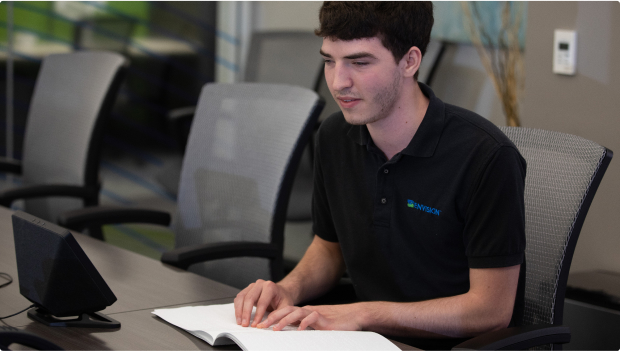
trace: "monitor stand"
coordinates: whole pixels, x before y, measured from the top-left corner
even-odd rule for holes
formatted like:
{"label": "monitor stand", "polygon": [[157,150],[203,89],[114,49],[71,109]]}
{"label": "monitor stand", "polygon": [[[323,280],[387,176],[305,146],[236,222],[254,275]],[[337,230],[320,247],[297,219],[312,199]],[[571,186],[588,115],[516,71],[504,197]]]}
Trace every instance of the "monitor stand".
{"label": "monitor stand", "polygon": [[87,313],[83,313],[75,319],[61,319],[50,314],[44,310],[39,308],[29,310],[27,314],[30,319],[44,324],[45,325],[55,327],[68,327],[91,328],[104,328],[109,329],[120,328],[120,322],[117,321],[99,312]]}

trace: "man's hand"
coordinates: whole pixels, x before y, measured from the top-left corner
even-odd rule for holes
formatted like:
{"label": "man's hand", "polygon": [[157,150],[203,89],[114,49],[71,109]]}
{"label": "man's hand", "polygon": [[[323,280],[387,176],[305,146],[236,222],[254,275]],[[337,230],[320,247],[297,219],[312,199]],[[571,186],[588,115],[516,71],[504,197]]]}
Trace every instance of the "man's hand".
{"label": "man's hand", "polygon": [[[258,280],[239,293],[234,301],[236,321],[238,325],[255,327],[261,321],[266,311],[273,311],[318,297],[331,289],[342,275],[345,269],[344,262],[338,243],[328,242],[316,236],[306,252],[306,253],[294,270],[281,281],[276,284],[270,281]],[[256,311],[254,319],[250,321],[252,310],[256,305]]]}
{"label": "man's hand", "polygon": [[279,309],[271,313],[266,320],[256,326],[259,328],[267,328],[274,324],[273,330],[278,331],[290,324],[299,325],[298,330],[303,330],[310,327],[316,330],[334,330],[357,331],[362,330],[363,310],[360,304],[349,304],[345,305],[334,305],[298,307],[290,306]]}
{"label": "man's hand", "polygon": [[288,291],[276,283],[259,279],[240,292],[234,300],[235,313],[237,324],[246,327],[250,325],[251,314],[254,306],[256,306],[256,311],[254,319],[251,323],[251,327],[255,327],[261,321],[266,311],[271,311],[280,309],[284,307],[293,305],[293,300]]}

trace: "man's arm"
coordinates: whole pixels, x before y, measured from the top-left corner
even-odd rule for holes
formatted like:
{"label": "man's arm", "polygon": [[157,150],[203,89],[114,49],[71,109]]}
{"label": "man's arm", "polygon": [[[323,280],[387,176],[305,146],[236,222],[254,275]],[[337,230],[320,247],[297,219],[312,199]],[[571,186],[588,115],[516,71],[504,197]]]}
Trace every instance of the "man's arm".
{"label": "man's arm", "polygon": [[[292,306],[299,303],[322,295],[334,286],[345,270],[344,260],[338,243],[326,241],[315,235],[314,239],[301,260],[292,272],[287,275],[282,281],[275,283],[269,281],[259,280],[240,292],[234,300],[235,312],[237,323],[245,327],[250,325],[254,327],[260,322],[267,310],[277,310],[287,306]],[[251,311],[256,306],[255,320],[250,321]]]}
{"label": "man's arm", "polygon": [[286,307],[273,312],[266,321],[257,326],[267,327],[276,323],[273,330],[279,330],[289,324],[300,322],[299,328],[304,329],[309,326],[315,329],[330,330],[369,330],[393,336],[422,337],[468,337],[507,327],[511,318],[516,294],[520,265],[502,268],[470,269],[470,291],[461,295],[418,302],[403,303],[385,302],[365,302],[347,305],[326,306]]}

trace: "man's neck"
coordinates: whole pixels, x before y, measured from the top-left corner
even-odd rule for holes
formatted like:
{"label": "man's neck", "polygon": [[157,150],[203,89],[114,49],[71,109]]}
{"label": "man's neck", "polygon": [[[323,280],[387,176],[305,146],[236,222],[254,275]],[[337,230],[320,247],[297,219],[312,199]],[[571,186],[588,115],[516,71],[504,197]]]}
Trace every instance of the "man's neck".
{"label": "man's neck", "polygon": [[423,119],[429,104],[428,98],[424,95],[416,82],[407,90],[399,100],[391,114],[385,118],[367,125],[368,130],[375,144],[385,155],[388,160],[408,146],[408,145],[417,131]]}

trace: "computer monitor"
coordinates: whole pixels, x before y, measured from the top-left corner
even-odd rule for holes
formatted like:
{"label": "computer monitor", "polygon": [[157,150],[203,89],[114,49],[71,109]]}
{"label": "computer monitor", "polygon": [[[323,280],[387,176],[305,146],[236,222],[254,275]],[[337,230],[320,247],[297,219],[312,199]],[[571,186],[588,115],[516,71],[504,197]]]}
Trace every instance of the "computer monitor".
{"label": "computer monitor", "polygon": [[[107,328],[120,328],[120,323],[98,312],[115,302],[115,296],[69,230],[63,228],[21,211],[17,211],[12,217],[20,293],[34,304],[37,308],[28,312],[30,318],[50,326]],[[62,318],[60,317],[78,317],[76,318]]]}

